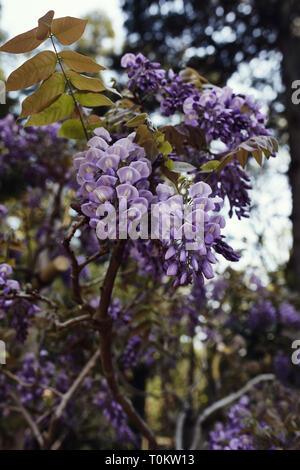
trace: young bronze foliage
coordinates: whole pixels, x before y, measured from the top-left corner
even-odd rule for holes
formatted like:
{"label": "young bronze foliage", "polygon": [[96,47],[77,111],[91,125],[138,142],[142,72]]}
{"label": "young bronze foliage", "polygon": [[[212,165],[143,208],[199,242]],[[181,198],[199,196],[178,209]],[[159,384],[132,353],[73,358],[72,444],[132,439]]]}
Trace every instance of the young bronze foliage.
{"label": "young bronze foliage", "polygon": [[86,27],[88,21],[68,16],[61,18],[54,19],[54,11],[51,10],[38,20],[37,27],[13,38],[0,47],[0,52],[18,54],[33,51],[48,39],[50,39],[54,51],[47,50],[39,52],[10,74],[7,80],[6,87],[7,91],[15,91],[24,89],[41,83],[40,87],[24,100],[22,104],[22,111],[18,119],[29,118],[24,126],[41,126],[68,119],[72,114],[72,119],[64,122],[59,132],[59,136],[77,139],[88,138],[88,131],[100,125],[100,119],[93,123],[92,128],[90,121],[85,118],[81,107],[111,106],[115,104],[107,97],[101,93],[107,90],[105,86],[99,78],[91,78],[82,74],[97,73],[106,69],[90,58],[70,50],[58,51],[55,39],[64,46],[70,45],[80,39]]}

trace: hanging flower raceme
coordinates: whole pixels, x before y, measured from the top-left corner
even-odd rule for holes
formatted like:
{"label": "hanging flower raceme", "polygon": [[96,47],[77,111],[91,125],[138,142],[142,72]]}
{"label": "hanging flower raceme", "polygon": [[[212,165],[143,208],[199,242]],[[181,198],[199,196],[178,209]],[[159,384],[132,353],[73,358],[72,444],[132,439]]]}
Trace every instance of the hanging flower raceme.
{"label": "hanging flower raceme", "polygon": [[263,135],[271,135],[264,126],[265,116],[260,112],[260,108],[248,97],[234,94],[230,87],[221,88],[213,86],[200,92],[197,90],[184,101],[183,108],[185,116],[185,123],[194,127],[199,127],[204,132],[207,142],[214,140],[220,140],[230,149],[236,147],[241,143],[254,136]]}
{"label": "hanging flower raceme", "polygon": [[16,330],[16,339],[24,344],[28,334],[28,329],[31,325],[30,318],[40,311],[39,307],[33,304],[26,299],[14,297],[15,294],[21,291],[21,288],[19,282],[13,279],[8,279],[7,277],[12,274],[12,269],[10,265],[4,263],[0,265],[0,294],[2,298],[0,298],[0,320],[4,319],[2,312],[6,314],[4,318],[9,318],[9,325]]}
{"label": "hanging flower raceme", "polygon": [[[203,284],[203,276],[208,279],[213,278],[212,264],[216,263],[214,251],[220,252],[234,261],[238,260],[238,256],[222,240],[221,232],[225,225],[225,219],[218,213],[224,201],[218,196],[212,197],[212,189],[207,183],[199,182],[191,186],[187,196],[175,193],[174,188],[162,182],[153,174],[151,162],[146,158],[144,149],[133,142],[135,132],[111,144],[111,135],[103,128],[95,129],[95,136],[88,141],[89,150],[75,155],[74,162],[77,173],[77,180],[80,185],[79,194],[83,201],[80,209],[90,220],[90,226],[94,228],[99,239],[111,238],[109,239],[131,238],[129,254],[143,267],[160,276],[164,274],[174,277],[174,287],[196,281]],[[154,258],[158,267],[153,266]],[[150,181],[156,183],[150,186]]]}
{"label": "hanging flower raceme", "polygon": [[158,90],[162,79],[165,77],[165,71],[160,68],[160,64],[156,62],[150,62],[144,55],[140,53],[136,55],[131,53],[127,53],[122,57],[121,62],[121,66],[127,69],[128,76],[130,79],[128,86],[129,89],[132,90],[136,88],[144,94],[147,94]]}

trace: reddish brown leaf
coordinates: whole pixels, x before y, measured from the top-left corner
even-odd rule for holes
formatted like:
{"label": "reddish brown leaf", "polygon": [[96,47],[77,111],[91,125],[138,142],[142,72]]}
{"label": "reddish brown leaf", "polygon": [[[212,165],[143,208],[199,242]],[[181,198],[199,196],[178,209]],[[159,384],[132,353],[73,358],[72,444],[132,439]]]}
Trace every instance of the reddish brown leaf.
{"label": "reddish brown leaf", "polygon": [[51,51],[43,51],[27,61],[20,67],[13,72],[12,72],[7,81],[6,87],[7,91],[13,91],[23,89],[36,84],[37,83],[48,78],[54,71],[56,66],[57,59],[55,54]]}
{"label": "reddish brown leaf", "polygon": [[16,54],[29,52],[33,50],[39,46],[45,39],[40,40],[36,38],[38,27],[17,36],[7,42],[1,46],[0,51],[3,52],[12,53]]}
{"label": "reddish brown leaf", "polygon": [[71,50],[65,50],[59,53],[60,56],[63,60],[66,65],[72,70],[76,72],[95,73],[106,68],[98,64],[94,61],[88,57],[78,53]]}
{"label": "reddish brown leaf", "polygon": [[67,16],[67,17],[60,18],[53,20],[51,28],[52,33],[62,45],[70,45],[79,39],[83,34],[88,21],[72,17]]}
{"label": "reddish brown leaf", "polygon": [[50,10],[42,17],[38,20],[38,27],[36,35],[37,40],[45,40],[48,36],[50,32],[50,29],[54,15],[54,11]]}

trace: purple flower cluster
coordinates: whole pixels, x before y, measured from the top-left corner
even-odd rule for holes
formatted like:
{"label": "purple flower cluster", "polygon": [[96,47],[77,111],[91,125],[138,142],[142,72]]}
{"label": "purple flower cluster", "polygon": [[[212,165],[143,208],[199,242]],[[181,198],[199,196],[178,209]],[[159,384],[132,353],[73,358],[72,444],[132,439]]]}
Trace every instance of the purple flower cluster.
{"label": "purple flower cluster", "polygon": [[274,329],[278,325],[282,327],[286,327],[300,329],[300,315],[295,308],[295,307],[288,302],[284,302],[279,305],[278,310],[276,309],[270,300],[262,300],[257,303],[249,310],[247,319],[248,325],[252,331],[258,331],[263,332],[269,329]]}
{"label": "purple flower cluster", "polygon": [[0,301],[0,319],[3,319],[2,311],[6,313],[12,318],[10,326],[14,328],[16,332],[16,339],[24,344],[28,334],[28,329],[31,325],[30,318],[40,311],[39,307],[31,303],[27,299],[13,298],[4,298],[7,296],[11,296],[15,293],[20,291],[20,286],[18,281],[11,279],[7,279],[7,276],[12,275],[12,269],[10,265],[6,264],[0,264],[0,292],[3,298]]}
{"label": "purple flower cluster", "polygon": [[196,88],[193,83],[184,82],[180,76],[170,69],[166,75],[165,70],[161,69],[159,63],[150,61],[141,53],[135,55],[131,53],[126,53],[121,60],[121,66],[127,69],[127,73],[130,80],[128,86],[130,90],[137,91],[142,96],[149,94],[154,92],[160,104],[160,111],[166,116],[172,115],[177,111],[183,111],[183,104],[185,100],[195,92]]}
{"label": "purple flower cluster", "polygon": [[[32,187],[45,187],[46,182],[50,180],[52,181],[59,177],[66,177],[67,148],[66,139],[56,137],[59,129],[59,124],[53,124],[39,128],[28,127],[24,129],[22,125],[17,123],[13,115],[8,115],[0,121],[0,193],[6,194],[9,187],[10,191],[10,196],[15,192]],[[47,148],[47,159],[44,158],[45,154],[45,148]]]}
{"label": "purple flower cluster", "polygon": [[160,102],[160,109],[163,115],[168,116],[172,115],[178,111],[183,111],[183,104],[188,97],[195,92],[196,89],[193,83],[184,82],[180,76],[170,69],[166,78],[162,79],[160,85],[157,97]]}
{"label": "purple flower cluster", "polygon": [[295,308],[295,307],[288,302],[283,302],[279,307],[279,312],[280,322],[285,326],[300,329],[300,315]]}
{"label": "purple flower cluster", "polygon": [[82,212],[90,218],[90,227],[95,228],[99,238],[118,238],[116,233],[106,231],[106,225],[101,219],[107,214],[111,214],[121,206],[126,213],[127,222],[130,227],[135,219],[140,217],[148,211],[149,204],[153,199],[153,195],[149,190],[150,183],[148,178],[152,171],[151,161],[145,158],[145,150],[133,142],[136,133],[130,134],[127,138],[123,138],[110,145],[111,135],[103,128],[99,128],[94,131],[96,135],[88,143],[90,150],[74,155],[74,166],[77,173],[77,180],[80,185],[79,195],[86,201],[81,207]]}
{"label": "purple flower cluster", "polygon": [[127,418],[120,404],[114,400],[108,387],[104,379],[101,384],[103,389],[102,391],[97,393],[94,397],[93,402],[100,411],[101,411],[108,422],[113,428],[116,434],[116,439],[122,443],[127,442],[137,446],[137,441],[136,437],[132,431],[129,427],[127,423]]}
{"label": "purple flower cluster", "polygon": [[165,71],[160,68],[160,64],[156,62],[150,62],[144,55],[140,53],[136,55],[131,53],[127,53],[122,57],[121,62],[121,66],[127,69],[128,76],[130,79],[128,86],[130,90],[134,90],[136,88],[144,94],[148,94],[152,92],[157,91],[160,85],[161,81],[165,76]]}
{"label": "purple flower cluster", "polygon": [[[165,249],[164,260],[164,269],[167,275],[176,277],[174,286],[185,285],[193,281],[203,284],[203,274],[207,279],[211,279],[214,275],[212,267],[217,261],[213,252],[214,245],[221,235],[221,231],[225,226],[225,221],[223,216],[210,213],[219,209],[223,202],[222,198],[216,197],[211,197],[212,190],[209,185],[203,182],[199,182],[189,187],[190,210],[188,215],[184,214],[184,204],[182,195],[171,196],[168,192],[172,189],[166,185],[159,185],[157,189],[160,199],[164,198],[164,193],[167,202],[161,201],[161,205],[166,205],[171,214],[173,225],[170,226],[167,232],[170,237],[162,242]],[[176,229],[179,229],[181,237],[177,239]]]}
{"label": "purple flower cluster", "polygon": [[249,310],[248,315],[248,325],[252,331],[256,330],[261,331],[265,331],[275,325],[277,320],[277,315],[276,310],[270,301],[262,301],[256,304]]}
{"label": "purple flower cluster", "polygon": [[215,140],[219,140],[225,144],[229,150],[234,148],[249,138],[258,135],[270,135],[264,126],[265,116],[261,114],[259,107],[254,104],[251,99],[243,95],[235,95],[230,87],[218,88],[220,87],[211,87],[195,93],[184,101],[183,108],[186,124],[199,128],[204,132],[207,142]]}
{"label": "purple flower cluster", "polygon": [[[12,267],[7,264],[3,263],[1,264],[0,265],[0,289],[3,296],[4,296],[8,295],[15,291],[19,291],[20,290],[20,286],[17,280],[7,279],[7,275],[8,276],[12,274]],[[5,301],[7,300],[4,299],[0,300],[0,308],[6,308],[10,305],[10,301]]]}
{"label": "purple flower cluster", "polygon": [[231,218],[234,212],[240,220],[242,217],[249,218],[249,209],[251,202],[248,191],[252,189],[250,183],[250,179],[246,172],[241,168],[237,162],[232,162],[225,167],[219,176],[212,175],[210,179],[210,184],[213,190],[213,194],[219,196],[223,199],[227,198],[230,204],[229,215]]}
{"label": "purple flower cluster", "polygon": [[247,425],[247,421],[252,416],[248,408],[249,400],[247,396],[245,396],[240,399],[239,403],[233,406],[228,413],[228,418],[226,424],[220,423],[216,423],[214,430],[210,432],[210,437],[209,446],[211,450],[255,450],[253,438],[250,433],[246,431]]}
{"label": "purple flower cluster", "polygon": [[[237,261],[238,257],[228,245],[222,241],[221,232],[225,225],[223,216],[213,213],[222,207],[223,199],[211,196],[212,190],[208,184],[200,182],[190,186],[187,201],[189,207],[188,216],[184,197],[180,194],[175,195],[172,186],[160,183],[156,187],[156,195],[150,189],[150,176],[152,176],[152,164],[146,157],[144,149],[133,142],[135,132],[111,144],[111,135],[103,128],[99,128],[94,131],[96,135],[88,141],[89,150],[75,155],[74,164],[77,174],[77,180],[80,185],[79,195],[84,201],[81,207],[82,212],[90,218],[90,226],[96,230],[97,236],[101,239],[110,238],[114,239],[121,238],[120,222],[124,219],[126,224],[125,230],[132,235],[131,229],[136,229],[146,218],[148,224],[149,212],[151,208],[151,237],[161,242],[154,249],[156,256],[153,252],[153,243],[149,242],[149,231],[144,238],[138,230],[136,239],[143,238],[142,243],[133,243],[132,256],[138,258],[141,251],[143,252],[141,258],[142,264],[149,257],[164,257],[161,271],[176,278],[173,286],[185,285],[195,280],[203,284],[203,274],[208,280],[214,276],[211,265],[216,263],[213,249],[232,261]],[[108,228],[107,215],[116,216],[119,223],[111,224]],[[194,242],[193,247],[187,248],[188,244]]]}

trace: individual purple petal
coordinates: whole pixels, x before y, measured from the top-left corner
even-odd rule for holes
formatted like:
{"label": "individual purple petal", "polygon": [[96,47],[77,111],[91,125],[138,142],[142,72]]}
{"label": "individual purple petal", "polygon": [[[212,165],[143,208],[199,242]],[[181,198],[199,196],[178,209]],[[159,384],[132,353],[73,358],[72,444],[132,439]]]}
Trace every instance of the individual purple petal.
{"label": "individual purple petal", "polygon": [[141,175],[135,168],[128,166],[127,166],[120,168],[117,172],[117,173],[122,184],[123,183],[129,183],[133,184],[139,180],[141,179]]}
{"label": "individual purple petal", "polygon": [[81,208],[82,213],[88,217],[92,218],[95,217],[97,208],[97,205],[91,202],[90,202],[82,205]]}
{"label": "individual purple petal", "polygon": [[132,67],[134,65],[136,57],[134,54],[130,53],[126,53],[126,54],[122,56],[121,61],[121,66],[124,68]]}
{"label": "individual purple petal", "polygon": [[153,202],[154,198],[153,194],[149,191],[145,189],[141,189],[140,191],[139,189],[139,196],[148,200],[149,203]]}
{"label": "individual purple petal", "polygon": [[116,189],[118,198],[125,198],[129,200],[131,200],[139,196],[139,193],[137,189],[133,186],[129,184],[122,184],[116,187]]}
{"label": "individual purple petal", "polygon": [[178,267],[177,263],[173,262],[175,263],[170,264],[167,270],[167,275],[170,276],[176,276],[178,271]]}
{"label": "individual purple petal", "polygon": [[189,188],[189,194],[191,198],[203,197],[207,197],[208,196],[212,193],[212,189],[211,188],[208,184],[201,181],[193,185]]}
{"label": "individual purple petal", "polygon": [[174,246],[172,244],[168,249],[166,253],[165,254],[165,260],[167,260],[171,258],[176,254],[176,250]]}
{"label": "individual purple petal", "polygon": [[94,176],[96,172],[98,169],[96,165],[92,163],[84,163],[80,166],[78,174],[83,180],[88,181],[92,181],[94,180]]}
{"label": "individual purple petal", "polygon": [[158,184],[156,190],[156,192],[159,198],[159,200],[164,201],[166,201],[169,197],[173,196],[174,192],[174,188],[166,184]]}
{"label": "individual purple petal", "polygon": [[92,181],[88,182],[86,182],[81,186],[80,190],[80,194],[85,197],[89,198],[90,194],[96,187],[96,183]]}
{"label": "individual purple petal", "polygon": [[94,130],[94,134],[99,137],[103,138],[106,142],[111,142],[111,140],[112,140],[108,131],[103,127],[99,127],[95,129]]}
{"label": "individual purple petal", "polygon": [[5,263],[1,263],[3,264],[0,264],[0,275],[4,275],[7,276],[11,274],[12,274],[12,267],[9,265]]}
{"label": "individual purple petal", "polygon": [[117,178],[113,176],[107,175],[103,175],[96,181],[97,185],[102,185],[109,186],[114,187],[117,181]]}
{"label": "individual purple petal", "polygon": [[108,148],[108,144],[103,138],[96,136],[94,137],[92,137],[87,143],[88,146],[90,147],[94,147],[104,151]]}
{"label": "individual purple petal", "polygon": [[99,186],[92,192],[91,197],[93,201],[94,202],[99,203],[103,203],[107,201],[112,199],[114,195],[114,189],[108,186]]}
{"label": "individual purple petal", "polygon": [[140,160],[139,161],[135,161],[130,164],[130,168],[131,167],[138,171],[142,178],[146,178],[150,175],[151,171],[149,168],[148,164],[144,161]]}
{"label": "individual purple petal", "polygon": [[86,153],[85,158],[87,162],[91,162],[95,164],[105,155],[105,153],[104,151],[97,148],[90,148]]}
{"label": "individual purple petal", "polygon": [[111,154],[113,155],[106,155],[99,160],[97,164],[98,167],[104,172],[110,169],[112,169],[116,170],[118,167],[120,161],[120,157],[117,155]]}

